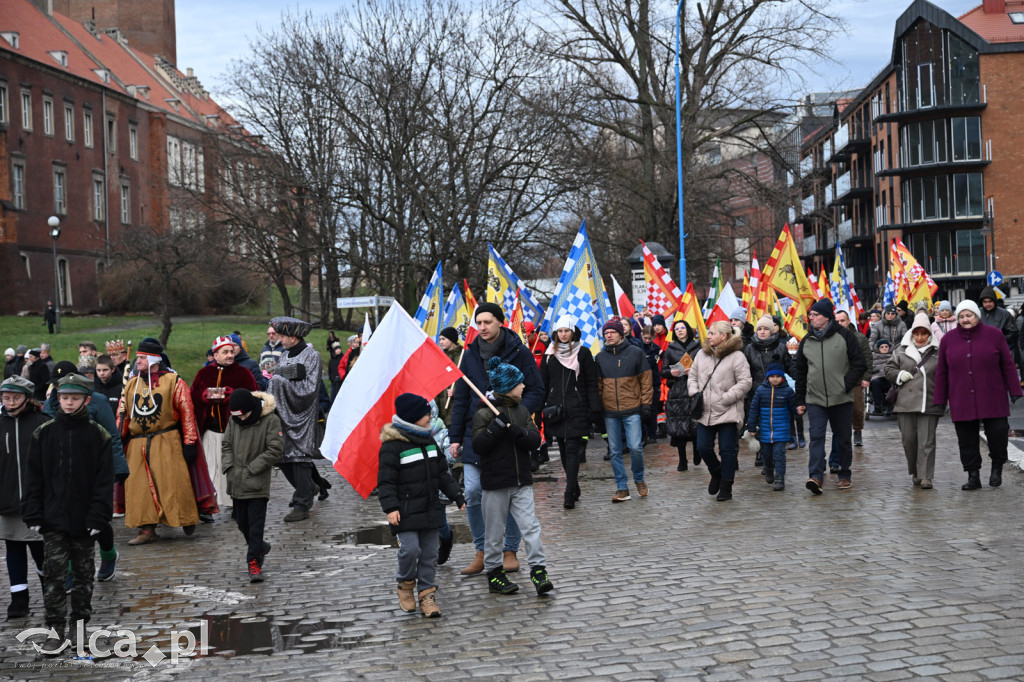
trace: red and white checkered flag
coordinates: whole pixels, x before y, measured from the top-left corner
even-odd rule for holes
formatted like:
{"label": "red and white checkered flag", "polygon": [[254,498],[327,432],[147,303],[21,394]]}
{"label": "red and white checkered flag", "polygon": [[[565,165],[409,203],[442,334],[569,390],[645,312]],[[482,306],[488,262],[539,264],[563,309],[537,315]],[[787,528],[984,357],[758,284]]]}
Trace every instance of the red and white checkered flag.
{"label": "red and white checkered flag", "polygon": [[645,314],[652,315],[658,314],[666,315],[679,307],[682,297],[682,292],[660,264],[657,258],[649,249],[645,243],[641,240],[643,247],[644,269],[647,288],[647,297]]}

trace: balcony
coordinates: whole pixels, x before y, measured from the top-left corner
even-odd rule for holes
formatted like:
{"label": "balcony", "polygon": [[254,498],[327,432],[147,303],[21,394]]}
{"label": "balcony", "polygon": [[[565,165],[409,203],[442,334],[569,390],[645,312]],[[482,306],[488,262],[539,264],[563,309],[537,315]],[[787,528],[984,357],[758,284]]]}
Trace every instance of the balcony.
{"label": "balcony", "polygon": [[813,156],[808,156],[801,160],[800,165],[800,176],[805,177],[809,175],[814,169],[814,160]]}
{"label": "balcony", "polygon": [[848,171],[836,179],[836,190],[835,197],[837,199],[849,193],[851,188],[851,172]]}
{"label": "balcony", "polygon": [[795,208],[791,207],[788,210],[788,220],[790,224],[795,223],[797,215]]}
{"label": "balcony", "polygon": [[891,113],[880,113],[874,117],[873,122],[877,123],[890,121],[904,123],[919,120],[939,119],[953,116],[957,116],[980,112],[987,108],[987,85],[981,85],[980,101],[975,103],[958,103],[922,108],[906,109],[905,103],[901,102],[899,110]]}
{"label": "balcony", "polygon": [[801,205],[802,211],[802,215],[809,215],[815,211],[815,197],[812,195],[803,199]]}
{"label": "balcony", "polygon": [[834,153],[828,157],[833,160],[833,162],[842,160],[837,158],[841,153],[849,144],[849,128],[848,124],[840,125],[834,136]]}
{"label": "balcony", "polygon": [[832,143],[830,139],[826,139],[823,144],[823,152],[822,156],[823,160],[827,160],[831,158],[833,154],[833,148]]}
{"label": "balcony", "polygon": [[801,255],[807,256],[816,252],[817,251],[816,242],[816,235],[811,235],[804,238],[803,243],[803,254]]}
{"label": "balcony", "polygon": [[825,198],[824,202],[826,206],[830,205],[833,201],[833,188],[831,184],[825,186]]}
{"label": "balcony", "polygon": [[832,250],[836,245],[837,231],[837,227],[827,228],[825,235],[825,239],[822,245],[822,250],[827,251]]}
{"label": "balcony", "polygon": [[853,237],[853,228],[852,219],[847,219],[839,224],[837,227],[837,236],[839,244],[844,244]]}

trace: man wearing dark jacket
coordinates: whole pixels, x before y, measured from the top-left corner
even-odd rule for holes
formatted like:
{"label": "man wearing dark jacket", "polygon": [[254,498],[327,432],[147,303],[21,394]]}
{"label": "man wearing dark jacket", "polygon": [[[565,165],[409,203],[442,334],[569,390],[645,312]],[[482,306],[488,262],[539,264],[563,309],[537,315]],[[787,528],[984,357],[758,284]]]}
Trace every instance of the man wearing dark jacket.
{"label": "man wearing dark jacket", "polygon": [[233,342],[235,349],[234,363],[249,370],[253,377],[259,390],[264,392],[267,388],[268,380],[261,371],[257,362],[249,356],[241,341],[241,337],[236,333],[233,333],[228,336]]}
{"label": "man wearing dark jacket", "polygon": [[997,328],[1002,332],[1014,357],[1015,363],[1019,363],[1020,358],[1017,340],[1018,333],[1012,314],[1003,307],[997,306],[997,297],[993,287],[985,287],[979,297],[981,312],[981,322]]}
{"label": "man wearing dark jacket", "polygon": [[[520,403],[531,414],[540,411],[544,400],[544,387],[533,355],[517,335],[502,327],[505,317],[500,305],[488,302],[478,305],[474,319],[480,335],[465,348],[460,368],[467,379],[485,393],[490,387],[485,363],[491,358],[498,357],[504,362],[516,366],[523,374],[525,388]],[[480,479],[479,455],[474,451],[472,441],[472,420],[481,403],[463,380],[455,384],[449,433],[452,457],[462,457],[467,515],[476,550],[476,554],[471,564],[462,570],[462,575],[473,575],[483,571],[485,529],[481,504],[482,494]],[[503,563],[505,571],[518,570],[518,563],[515,554],[522,536],[510,514],[507,518]]]}
{"label": "man wearing dark jacket", "polygon": [[808,414],[810,435],[809,450],[809,476],[806,486],[813,494],[821,494],[825,463],[825,427],[830,424],[839,458],[839,489],[851,488],[853,388],[860,383],[867,366],[858,342],[850,331],[836,323],[832,303],[827,299],[821,299],[812,305],[808,314],[809,331],[800,344],[796,358],[796,402],[798,415]]}
{"label": "man wearing dark jacket", "polygon": [[642,423],[651,414],[653,395],[650,365],[641,349],[624,340],[619,321],[614,318],[606,323],[602,329],[605,345],[595,358],[598,372],[598,386],[611,455],[610,459],[617,488],[611,501],[624,502],[631,499],[623,459],[623,439],[630,451],[633,479],[640,497],[647,497],[648,490],[644,474]]}

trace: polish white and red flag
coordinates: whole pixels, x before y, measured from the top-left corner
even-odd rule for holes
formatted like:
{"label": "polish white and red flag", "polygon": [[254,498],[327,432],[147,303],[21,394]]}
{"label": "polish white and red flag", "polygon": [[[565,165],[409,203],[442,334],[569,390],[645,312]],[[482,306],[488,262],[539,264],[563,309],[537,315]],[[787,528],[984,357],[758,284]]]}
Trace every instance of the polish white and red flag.
{"label": "polish white and red flag", "polygon": [[366,347],[347,375],[335,403],[345,408],[330,411],[320,452],[325,458],[332,462],[335,469],[365,500],[377,485],[379,437],[382,428],[394,416],[394,398],[403,393],[414,393],[429,400],[463,376],[460,370],[400,305],[394,303],[373,334],[373,343]]}
{"label": "polish white and red flag", "polygon": [[644,270],[647,288],[647,298],[645,310],[645,315],[652,316],[658,314],[667,316],[679,307],[682,297],[682,292],[644,242],[640,240],[643,247]]}
{"label": "polish white and red flag", "polygon": [[616,304],[616,308],[620,317],[632,318],[635,313],[635,308],[631,301],[617,281],[613,274],[611,276]]}
{"label": "polish white and red flag", "polygon": [[722,288],[722,291],[707,321],[708,325],[718,320],[729,322],[732,318],[732,314],[744,311],[736,297],[732,285],[726,281]]}

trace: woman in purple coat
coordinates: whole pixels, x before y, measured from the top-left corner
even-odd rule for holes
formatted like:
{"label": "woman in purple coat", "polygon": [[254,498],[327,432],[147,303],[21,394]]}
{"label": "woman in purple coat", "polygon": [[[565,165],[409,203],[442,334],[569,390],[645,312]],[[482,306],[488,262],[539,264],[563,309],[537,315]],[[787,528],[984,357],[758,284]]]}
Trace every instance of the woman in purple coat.
{"label": "woman in purple coat", "polygon": [[944,406],[948,399],[951,415],[956,431],[962,464],[969,480],[962,487],[963,491],[982,488],[979,473],[982,463],[980,451],[980,428],[984,427],[992,464],[989,485],[997,488],[1001,483],[1002,467],[1007,458],[1010,408],[1007,394],[1013,402],[1024,396],[1005,337],[999,329],[982,323],[978,306],[968,299],[958,305],[955,312],[957,327],[942,336],[935,376],[934,404]]}

